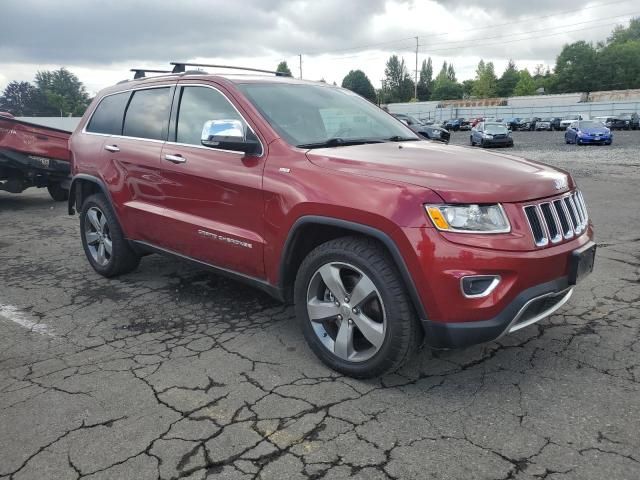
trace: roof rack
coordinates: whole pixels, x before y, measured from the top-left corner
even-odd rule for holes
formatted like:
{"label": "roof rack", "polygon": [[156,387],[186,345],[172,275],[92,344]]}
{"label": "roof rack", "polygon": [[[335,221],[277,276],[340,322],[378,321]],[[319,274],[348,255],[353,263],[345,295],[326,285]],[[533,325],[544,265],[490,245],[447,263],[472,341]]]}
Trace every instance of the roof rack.
{"label": "roof rack", "polygon": [[206,64],[195,63],[177,62],[170,62],[170,64],[174,66],[172,73],[184,73],[186,69],[185,68],[186,66],[201,67],[207,67],[220,68],[231,69],[256,72],[263,73],[273,74],[277,76],[285,76],[289,77],[292,75],[287,73],[267,70],[253,68],[233,66],[226,65]]}
{"label": "roof rack", "polygon": [[134,79],[146,78],[146,73],[173,73],[169,70],[159,70],[155,69],[137,68],[133,68],[129,70],[132,72],[136,72],[134,74]]}

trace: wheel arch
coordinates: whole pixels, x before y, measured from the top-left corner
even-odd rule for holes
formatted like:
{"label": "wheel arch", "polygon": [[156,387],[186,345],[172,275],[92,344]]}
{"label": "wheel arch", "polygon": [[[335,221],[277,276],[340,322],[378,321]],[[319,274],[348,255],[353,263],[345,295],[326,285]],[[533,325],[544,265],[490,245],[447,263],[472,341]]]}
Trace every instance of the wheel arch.
{"label": "wheel arch", "polygon": [[89,196],[96,193],[102,193],[113,208],[113,203],[111,197],[107,188],[103,181],[99,178],[88,174],[78,174],[73,177],[69,190],[68,207],[68,214],[71,215],[75,214],[76,210],[80,210],[83,202]]}
{"label": "wheel arch", "polygon": [[300,265],[308,253],[321,244],[333,239],[354,234],[370,237],[380,242],[391,257],[401,276],[416,312],[421,319],[426,319],[427,315],[408,268],[396,243],[388,234],[374,227],[346,220],[329,217],[315,216],[301,216],[291,227],[282,251],[279,272],[279,288],[285,299],[292,300],[295,278]]}

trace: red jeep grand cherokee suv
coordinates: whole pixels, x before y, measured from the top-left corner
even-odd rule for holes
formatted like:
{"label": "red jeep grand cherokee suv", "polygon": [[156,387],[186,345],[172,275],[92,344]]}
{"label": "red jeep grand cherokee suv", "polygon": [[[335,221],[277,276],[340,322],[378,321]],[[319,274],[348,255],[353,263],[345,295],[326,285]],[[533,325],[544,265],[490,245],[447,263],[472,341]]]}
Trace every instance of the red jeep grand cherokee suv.
{"label": "red jeep grand cherokee suv", "polygon": [[123,82],[98,94],[71,139],[73,181],[68,211],[79,210],[82,243],[90,265],[107,278],[136,269],[143,254],[154,252],[172,254],[248,282],[284,301],[293,301],[305,337],[315,354],[331,368],[355,377],[372,377],[400,367],[422,341],[436,348],[454,348],[494,340],[549,316],[569,299],[575,284],[593,269],[595,243],[584,200],[569,173],[544,165],[512,156],[435,143],[420,138],[398,120],[352,92],[329,85],[274,76],[217,75],[184,73]]}

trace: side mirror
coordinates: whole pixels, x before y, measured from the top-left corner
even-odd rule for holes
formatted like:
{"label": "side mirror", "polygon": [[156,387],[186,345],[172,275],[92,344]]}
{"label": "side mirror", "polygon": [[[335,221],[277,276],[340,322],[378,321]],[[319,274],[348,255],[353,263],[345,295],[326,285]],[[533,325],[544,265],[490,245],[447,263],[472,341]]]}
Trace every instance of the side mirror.
{"label": "side mirror", "polygon": [[255,154],[259,149],[259,141],[247,138],[247,132],[246,128],[242,122],[238,120],[224,119],[226,120],[212,120],[205,122],[201,136],[201,142],[203,146],[227,150],[243,152],[249,154]]}

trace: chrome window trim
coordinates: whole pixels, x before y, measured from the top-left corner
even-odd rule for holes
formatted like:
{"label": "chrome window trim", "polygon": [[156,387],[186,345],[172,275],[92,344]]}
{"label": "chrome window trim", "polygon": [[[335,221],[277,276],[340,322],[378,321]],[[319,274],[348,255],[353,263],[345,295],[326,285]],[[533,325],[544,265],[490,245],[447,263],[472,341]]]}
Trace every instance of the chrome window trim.
{"label": "chrome window trim", "polygon": [[[133,88],[121,90],[104,95],[99,101],[94,110],[92,111],[90,116],[87,120],[81,132],[84,134],[104,136],[110,136],[124,138],[131,138],[145,140],[152,140],[156,141],[163,142],[162,140],[151,139],[147,139],[135,137],[126,137],[122,135],[113,135],[95,132],[90,132],[86,130],[96,112],[104,100],[109,97],[112,96],[128,92],[132,92],[140,90],[146,90],[162,88],[170,88],[176,84],[171,82],[171,84],[155,85],[144,87],[146,86],[140,86],[137,88]],[[124,116],[123,118],[123,126],[124,124]]]}
{"label": "chrome window trim", "polygon": [[83,134],[98,136],[127,139],[168,144],[179,146],[198,148],[205,149],[211,151],[217,151],[245,156],[244,152],[235,151],[210,147],[206,147],[202,145],[195,145],[169,141],[128,136],[107,134],[87,131],[86,129],[97,110],[105,98],[122,93],[161,88],[166,88],[186,86],[193,86],[210,88],[219,92],[234,109],[254,134],[258,140],[260,144],[261,151],[260,155],[252,155],[252,157],[258,158],[262,158],[265,153],[264,144],[251,125],[236,107],[222,91],[212,85],[196,83],[182,83],[180,84],[176,81],[169,84],[156,85],[150,86],[139,86],[110,93],[102,97],[86,122],[81,132]]}
{"label": "chrome window trim", "polygon": [[[492,293],[501,281],[501,275],[467,275],[460,278],[460,288],[462,293],[465,298],[472,299],[482,298],[486,297]],[[463,280],[467,278],[480,279],[489,278],[493,279],[489,286],[485,291],[479,294],[468,294],[464,292]]]}

